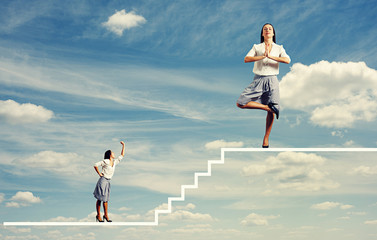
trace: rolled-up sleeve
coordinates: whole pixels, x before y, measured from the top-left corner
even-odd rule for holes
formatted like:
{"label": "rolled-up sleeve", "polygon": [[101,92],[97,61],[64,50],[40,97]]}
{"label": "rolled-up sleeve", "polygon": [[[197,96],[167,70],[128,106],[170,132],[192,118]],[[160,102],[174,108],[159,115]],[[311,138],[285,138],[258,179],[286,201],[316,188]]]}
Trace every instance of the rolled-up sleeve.
{"label": "rolled-up sleeve", "polygon": [[279,57],[285,57],[289,59],[290,60],[291,60],[289,56],[286,52],[284,48],[283,49],[283,45],[281,45]]}
{"label": "rolled-up sleeve", "polygon": [[94,167],[98,167],[103,166],[104,162],[102,161],[100,161],[96,163],[95,162]]}
{"label": "rolled-up sleeve", "polygon": [[116,164],[120,163],[120,162],[123,158],[123,156],[121,155],[119,156],[117,156],[119,157],[115,160]]}
{"label": "rolled-up sleeve", "polygon": [[246,56],[255,57],[256,55],[256,48],[255,43],[252,48],[247,54]]}

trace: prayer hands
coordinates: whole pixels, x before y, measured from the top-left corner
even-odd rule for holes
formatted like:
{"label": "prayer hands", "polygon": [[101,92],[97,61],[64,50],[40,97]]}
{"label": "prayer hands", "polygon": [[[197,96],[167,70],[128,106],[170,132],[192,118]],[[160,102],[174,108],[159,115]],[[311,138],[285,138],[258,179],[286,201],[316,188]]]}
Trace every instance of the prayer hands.
{"label": "prayer hands", "polygon": [[271,44],[265,43],[265,51],[264,56],[268,58],[270,57],[270,53],[272,46]]}

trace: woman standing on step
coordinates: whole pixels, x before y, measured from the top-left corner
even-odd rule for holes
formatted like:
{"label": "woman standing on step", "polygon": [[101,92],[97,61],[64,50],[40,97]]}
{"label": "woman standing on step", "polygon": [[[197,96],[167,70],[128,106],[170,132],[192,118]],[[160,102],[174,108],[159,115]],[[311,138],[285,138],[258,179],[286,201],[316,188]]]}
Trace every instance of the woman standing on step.
{"label": "woman standing on step", "polygon": [[[100,177],[97,183],[93,193],[94,197],[97,199],[96,206],[97,215],[96,216],[96,221],[103,222],[105,221],[101,217],[100,211],[101,203],[103,201],[104,214],[103,218],[108,222],[112,222],[108,216],[108,204],[110,193],[110,180],[114,173],[116,165],[123,159],[125,152],[125,145],[123,141],[121,141],[122,148],[120,157],[115,158],[114,153],[110,150],[106,151],[104,155],[104,160],[96,163],[94,166],[95,171],[97,172]],[[100,166],[103,168],[101,173],[98,168]]]}
{"label": "woman standing on step", "polygon": [[254,65],[253,71],[255,75],[253,81],[241,94],[237,102],[237,107],[244,109],[256,109],[265,110],[267,113],[265,134],[262,145],[263,148],[269,148],[269,137],[272,127],[275,114],[277,119],[279,118],[280,103],[279,84],[277,77],[278,72],[279,74],[279,62],[289,64],[291,60],[289,56],[286,53],[282,45],[276,45],[276,36],[274,27],[271,24],[267,23],[262,27],[261,34],[261,44],[254,44],[252,49],[248,53],[244,59],[245,63],[251,62],[255,62]]}

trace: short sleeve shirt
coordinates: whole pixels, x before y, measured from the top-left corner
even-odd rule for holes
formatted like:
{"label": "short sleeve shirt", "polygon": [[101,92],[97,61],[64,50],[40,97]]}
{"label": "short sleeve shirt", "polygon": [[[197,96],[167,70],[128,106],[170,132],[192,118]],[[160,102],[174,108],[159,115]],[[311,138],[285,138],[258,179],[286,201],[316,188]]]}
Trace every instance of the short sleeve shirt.
{"label": "short sleeve shirt", "polygon": [[[276,61],[268,58],[267,58],[262,59],[262,60],[254,62],[254,66],[253,71],[255,74],[264,76],[277,75],[279,74],[279,62]],[[278,45],[272,42],[272,46],[270,54],[271,56],[280,57],[285,57],[289,59],[290,59],[289,55],[285,52],[285,50],[282,45]],[[259,56],[263,56],[265,52],[265,44],[264,42],[259,44],[254,44],[252,49],[250,50],[246,56],[250,56],[252,57]]]}
{"label": "short sleeve shirt", "polygon": [[114,174],[115,168],[118,163],[123,159],[123,157],[121,154],[118,158],[114,158],[113,161],[114,163],[112,167],[109,159],[105,159],[94,164],[96,165],[93,166],[100,167],[101,165],[102,169],[102,173],[105,178],[110,179],[111,179]]}

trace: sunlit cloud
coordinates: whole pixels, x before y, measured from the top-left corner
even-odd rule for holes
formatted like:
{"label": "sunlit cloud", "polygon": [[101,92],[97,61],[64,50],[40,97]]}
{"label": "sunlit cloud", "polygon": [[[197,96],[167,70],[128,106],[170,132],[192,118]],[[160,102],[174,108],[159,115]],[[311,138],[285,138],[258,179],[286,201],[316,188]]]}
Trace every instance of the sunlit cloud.
{"label": "sunlit cloud", "polygon": [[311,207],[312,209],[321,210],[328,210],[333,209],[339,207],[339,208],[344,210],[349,209],[355,207],[353,206],[348,204],[344,204],[337,202],[331,202],[327,201],[327,202],[320,203],[312,205]]}
{"label": "sunlit cloud", "polygon": [[32,192],[25,192],[19,191],[9,200],[11,201],[6,203],[6,207],[12,207],[16,208],[28,206],[32,204],[39,203],[43,202],[42,201],[39,197],[35,196],[34,196]]}
{"label": "sunlit cloud", "polygon": [[107,22],[104,22],[103,25],[109,31],[114,33],[119,36],[122,36],[125,29],[126,30],[135,27],[137,27],[145,23],[146,23],[146,19],[142,16],[137,14],[133,11],[126,13],[126,9],[124,9],[120,11],[116,11],[113,15],[109,17]]}
{"label": "sunlit cloud", "polygon": [[13,100],[9,99],[4,101],[0,99],[0,118],[5,119],[8,123],[13,124],[22,124],[37,123],[41,123],[49,121],[55,115],[52,111],[47,109],[42,106],[35,105],[31,103],[26,103],[22,104],[18,103]]}
{"label": "sunlit cloud", "polygon": [[375,102],[377,98],[377,70],[368,67],[364,62],[335,62],[321,61],[308,66],[300,63],[296,63],[292,66],[291,71],[282,78],[280,86],[281,92],[281,97],[284,107],[304,111],[310,113],[310,119],[313,124],[325,127],[344,128],[348,128],[352,127],[359,121],[371,122],[375,120],[377,116],[377,106]]}
{"label": "sunlit cloud", "polygon": [[248,226],[268,226],[269,224],[269,220],[276,219],[280,217],[281,216],[266,216],[254,213],[251,213],[241,221],[241,225]]}
{"label": "sunlit cloud", "polygon": [[353,169],[351,173],[354,174],[365,176],[368,176],[377,175],[377,166],[366,166],[362,165]]}

